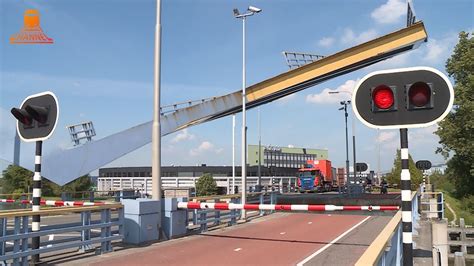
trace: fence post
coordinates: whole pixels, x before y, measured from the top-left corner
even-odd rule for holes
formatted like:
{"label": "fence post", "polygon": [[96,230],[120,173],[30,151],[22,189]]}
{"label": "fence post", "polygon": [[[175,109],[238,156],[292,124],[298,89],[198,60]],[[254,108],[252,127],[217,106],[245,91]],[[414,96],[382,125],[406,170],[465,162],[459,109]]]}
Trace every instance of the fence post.
{"label": "fence post", "polygon": [[[17,217],[14,217],[14,235],[18,235],[22,232],[20,232],[21,220],[19,216],[15,216]],[[13,252],[14,254],[19,252],[20,250],[20,239],[15,239],[14,242],[13,248]],[[19,258],[15,258],[14,260],[13,258],[13,264],[11,265],[18,265],[19,263]]]}
{"label": "fence post", "polygon": [[[106,253],[112,251],[111,242],[109,238],[111,235],[111,228],[110,224],[108,226],[104,227],[101,228],[101,236],[102,240],[101,245],[101,253]],[[110,223],[110,213],[110,209],[105,209],[101,210],[101,224]],[[104,239],[107,238],[106,242],[102,239]]]}
{"label": "fence post", "polygon": [[[229,212],[231,213],[230,225],[232,225],[236,224],[236,219],[237,221],[236,216],[237,216],[236,213],[237,213],[235,209],[233,209]],[[236,203],[236,198],[232,198],[231,201],[232,203]]]}
{"label": "fence post", "polygon": [[[0,218],[0,237],[2,237],[6,235],[7,222],[7,218]],[[0,243],[0,256],[1,256],[5,255],[5,243],[6,242],[2,241]]]}
{"label": "fence post", "polygon": [[[213,224],[215,225],[219,225],[220,223],[220,210],[218,210],[216,209],[214,213],[214,216],[215,220]],[[219,200],[215,200],[216,203],[220,202]]]}
{"label": "fence post", "polygon": [[[23,216],[22,219],[22,224],[21,233],[23,234],[27,234],[29,229],[29,217],[27,216]],[[28,249],[28,236],[27,238],[26,236],[21,239],[22,243],[21,242],[22,252],[26,252]],[[23,265],[27,265],[28,263],[28,255],[26,255],[21,257],[21,264]]]}
{"label": "fence post", "polygon": [[[91,219],[91,215],[90,211],[85,211],[87,212],[81,212],[81,217],[82,225],[85,226],[90,225]],[[86,241],[90,240],[90,229],[83,229],[81,232],[81,239],[83,242]],[[92,249],[92,247],[90,244],[86,244],[80,247],[80,251],[85,252],[88,250]]]}
{"label": "fence post", "polygon": [[[260,192],[259,200],[259,204],[264,204],[264,193],[262,192]],[[260,210],[260,216],[263,216],[265,214],[264,210]]]}
{"label": "fence post", "polygon": [[200,210],[199,214],[199,218],[201,225],[200,223],[200,228],[201,232],[206,232],[207,230],[207,210]]}
{"label": "fence post", "polygon": [[[460,234],[460,240],[464,242],[465,244],[466,238],[465,222],[464,218],[460,218],[459,221],[461,233]],[[463,244],[462,246],[461,244],[461,251],[465,254],[467,254],[467,245]]]}

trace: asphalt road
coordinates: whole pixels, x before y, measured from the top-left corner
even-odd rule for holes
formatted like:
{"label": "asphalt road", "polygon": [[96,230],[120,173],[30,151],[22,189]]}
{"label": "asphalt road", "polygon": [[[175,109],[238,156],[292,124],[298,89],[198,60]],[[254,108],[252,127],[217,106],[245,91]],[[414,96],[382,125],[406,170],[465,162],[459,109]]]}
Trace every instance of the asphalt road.
{"label": "asphalt road", "polygon": [[353,265],[390,219],[388,216],[370,216],[303,213],[277,213],[269,216],[236,226],[201,234],[155,244],[143,247],[126,249],[82,260],[69,261],[69,263],[80,265],[349,265]]}

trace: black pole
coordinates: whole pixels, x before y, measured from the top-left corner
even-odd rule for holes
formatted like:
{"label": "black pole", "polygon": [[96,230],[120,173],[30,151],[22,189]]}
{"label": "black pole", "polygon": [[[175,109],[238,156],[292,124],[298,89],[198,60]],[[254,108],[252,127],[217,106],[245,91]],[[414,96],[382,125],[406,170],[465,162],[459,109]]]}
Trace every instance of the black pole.
{"label": "black pole", "polygon": [[353,168],[354,175],[354,179],[356,176],[356,170],[357,172],[356,165],[356,145],[355,134],[353,131],[353,137],[352,135],[353,139],[353,164],[354,170]]}
{"label": "black pole", "polygon": [[[41,177],[41,167],[42,145],[42,141],[36,141],[35,162],[35,172],[33,178],[33,187],[32,210],[34,212],[40,212],[41,190],[42,186]],[[40,231],[40,215],[33,215],[32,220],[32,232]],[[40,237],[32,237],[32,249],[34,250],[40,248]],[[32,255],[32,264],[36,264],[39,263],[39,258],[40,258],[39,254],[35,254],[37,255]]]}
{"label": "black pole", "polygon": [[402,211],[402,228],[403,236],[402,234],[403,246],[403,266],[413,266],[413,255],[412,232],[412,212],[411,189],[411,178],[409,170],[408,138],[407,129],[405,128],[400,128],[401,152],[401,189]]}
{"label": "black pole", "polygon": [[348,116],[347,109],[347,104],[348,103],[344,102],[345,120],[345,127],[346,145],[346,168],[347,182],[350,184],[349,167],[349,157],[348,140],[348,131],[347,120]]}

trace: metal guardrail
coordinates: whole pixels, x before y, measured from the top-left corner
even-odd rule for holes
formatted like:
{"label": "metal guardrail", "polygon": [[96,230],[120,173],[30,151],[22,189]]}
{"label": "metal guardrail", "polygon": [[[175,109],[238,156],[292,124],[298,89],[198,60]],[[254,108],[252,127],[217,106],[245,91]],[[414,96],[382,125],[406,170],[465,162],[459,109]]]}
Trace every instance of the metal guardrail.
{"label": "metal guardrail", "polygon": [[422,192],[420,195],[420,211],[422,215],[426,215],[426,218],[438,218],[443,219],[444,217],[444,196],[443,192]]}
{"label": "metal guardrail", "polygon": [[[402,214],[399,210],[363,254],[356,263],[355,266],[378,265],[382,266],[389,265],[396,265],[398,266],[402,264],[402,227],[401,218]],[[417,227],[417,222],[419,218],[418,209],[418,192],[412,192],[412,232],[415,232],[414,228]]]}
{"label": "metal guardrail", "polygon": [[[104,253],[112,251],[111,241],[123,239],[124,235],[123,228],[123,208],[121,204],[108,204],[108,205],[85,207],[74,207],[54,208],[42,210],[37,212],[27,211],[4,211],[0,212],[0,261],[6,264],[11,263],[14,265],[27,265],[29,256],[67,249],[76,248],[83,250],[91,249],[94,244],[100,244],[100,252]],[[52,215],[62,215],[72,213],[81,213],[81,220],[79,224],[73,224],[49,226],[43,227],[40,231],[32,232],[29,223],[29,217],[35,215],[47,216]],[[55,234],[69,233],[67,232],[81,232],[80,238],[68,238],[63,241],[50,244],[44,241],[39,249],[32,249],[28,242],[34,237],[40,237]],[[100,212],[100,220],[96,221],[91,219],[91,212]],[[111,215],[112,210],[118,210],[118,219],[112,219]],[[95,237],[90,232],[94,229],[100,229],[100,235]],[[114,235],[111,227],[118,227],[118,232]],[[8,222],[13,219],[12,230]],[[7,243],[12,244],[13,242],[13,247],[7,247]]]}
{"label": "metal guardrail", "polygon": [[[241,210],[209,210],[193,209],[195,210],[188,209],[188,217],[191,216],[188,222],[193,226],[199,226],[200,233],[207,231],[210,226],[216,226],[227,223],[230,226],[235,225],[241,214]],[[274,192],[261,192],[251,193],[247,194],[250,196],[247,200],[248,203],[255,202],[262,204],[267,200],[271,204],[276,204],[276,196],[278,192]],[[218,202],[222,200],[233,203],[240,203],[240,195],[235,194],[233,195],[214,196],[206,197],[196,197],[191,199],[194,201],[204,202],[207,201]],[[260,211],[258,215],[265,215],[274,211]],[[251,196],[257,196],[257,198],[252,200]]]}

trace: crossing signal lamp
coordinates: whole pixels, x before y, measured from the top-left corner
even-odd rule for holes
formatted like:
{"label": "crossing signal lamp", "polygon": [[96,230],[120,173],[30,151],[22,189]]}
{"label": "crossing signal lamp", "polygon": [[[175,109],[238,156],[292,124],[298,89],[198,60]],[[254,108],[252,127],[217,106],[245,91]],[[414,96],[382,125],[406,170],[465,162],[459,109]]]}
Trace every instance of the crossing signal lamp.
{"label": "crossing signal lamp", "polygon": [[26,142],[41,141],[50,137],[55,128],[58,117],[58,111],[57,97],[50,91],[28,96],[22,103],[20,108],[12,108],[11,111],[12,115],[17,119],[17,130],[21,139]]}
{"label": "crossing signal lamp", "polygon": [[411,128],[430,126],[443,119],[449,112],[453,105],[454,95],[452,85],[446,76],[438,70],[427,67],[416,67],[410,68],[379,71],[371,73],[366,76],[359,82],[354,91],[352,101],[353,109],[357,117],[366,125],[373,128],[386,129]]}

